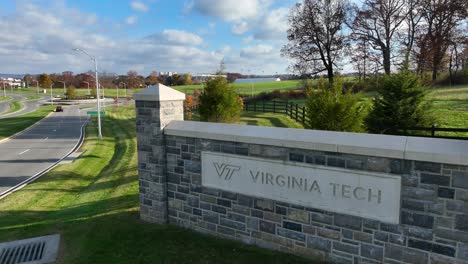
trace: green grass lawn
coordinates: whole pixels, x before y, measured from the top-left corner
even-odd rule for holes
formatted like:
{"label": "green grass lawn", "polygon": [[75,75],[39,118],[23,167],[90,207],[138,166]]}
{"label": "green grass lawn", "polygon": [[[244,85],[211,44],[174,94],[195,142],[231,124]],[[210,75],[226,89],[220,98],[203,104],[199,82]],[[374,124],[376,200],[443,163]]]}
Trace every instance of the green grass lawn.
{"label": "green grass lawn", "polygon": [[311,261],[297,257],[202,235],[182,228],[145,223],[139,220],[138,210],[138,185],[134,109],[129,107],[110,110],[103,123],[103,141],[97,141],[95,120],[88,125],[85,144],[82,148],[84,152],[74,163],[60,166],[45,175],[37,181],[2,200],[0,204],[0,242],[58,233],[62,239],[58,263],[237,263],[311,263]]}
{"label": "green grass lawn", "polygon": [[11,136],[23,130],[37,122],[43,118],[51,112],[54,108],[54,106],[40,106],[38,110],[34,112],[27,114],[15,117],[0,119],[0,140]]}
{"label": "green grass lawn", "polygon": [[26,100],[37,100],[41,98],[41,96],[34,95],[30,95],[26,97]]}
{"label": "green grass lawn", "polygon": [[[275,82],[271,82],[249,83],[234,83],[232,84],[238,93],[245,95],[250,95],[253,91],[253,94],[258,94],[262,92],[270,92],[274,90],[287,90],[296,89],[299,82],[298,80],[285,80],[287,81]],[[171,87],[177,90],[183,92],[187,94],[193,94],[194,90],[198,90],[201,92],[203,89],[203,85],[191,85],[187,86],[177,86]]]}
{"label": "green grass lawn", "polygon": [[21,102],[17,101],[13,101],[9,103],[9,110],[5,113],[3,114],[7,114],[16,112],[22,109],[23,105]]}
{"label": "green grass lawn", "polygon": [[1,96],[0,97],[0,103],[2,101],[6,101],[11,99],[11,97],[5,96],[7,97]]}

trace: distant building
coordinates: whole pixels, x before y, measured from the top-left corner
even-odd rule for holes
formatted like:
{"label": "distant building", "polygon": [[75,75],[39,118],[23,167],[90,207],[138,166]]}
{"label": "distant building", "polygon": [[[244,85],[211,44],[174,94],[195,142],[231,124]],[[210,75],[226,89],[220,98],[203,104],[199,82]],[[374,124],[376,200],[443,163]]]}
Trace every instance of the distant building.
{"label": "distant building", "polygon": [[6,86],[16,88],[25,87],[24,83],[21,79],[17,79],[9,77],[1,77],[0,80],[1,85],[2,83],[2,87],[4,83]]}
{"label": "distant building", "polygon": [[249,79],[237,79],[236,78],[235,83],[250,83],[267,82],[279,82],[282,80],[279,78],[251,78]]}

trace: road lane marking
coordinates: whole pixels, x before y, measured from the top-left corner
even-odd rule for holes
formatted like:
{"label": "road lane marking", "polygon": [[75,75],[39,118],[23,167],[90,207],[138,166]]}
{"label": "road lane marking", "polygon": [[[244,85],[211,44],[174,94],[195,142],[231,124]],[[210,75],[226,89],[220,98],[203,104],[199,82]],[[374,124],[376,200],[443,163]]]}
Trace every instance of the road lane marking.
{"label": "road lane marking", "polygon": [[26,150],[18,154],[19,155],[25,154],[27,152],[31,150],[29,149]]}

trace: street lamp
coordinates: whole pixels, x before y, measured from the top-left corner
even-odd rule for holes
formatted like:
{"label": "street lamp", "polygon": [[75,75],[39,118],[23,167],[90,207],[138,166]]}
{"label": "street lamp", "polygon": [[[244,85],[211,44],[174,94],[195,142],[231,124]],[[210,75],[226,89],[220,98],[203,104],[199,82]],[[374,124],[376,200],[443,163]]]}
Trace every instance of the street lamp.
{"label": "street lamp", "polygon": [[51,100],[51,104],[54,105],[53,98],[53,87],[52,89],[53,85],[53,82],[50,86],[50,88],[51,94],[50,92]]}
{"label": "street lamp", "polygon": [[83,83],[87,84],[88,90],[88,95],[91,95],[90,91],[90,87],[89,84],[90,86],[89,82],[87,82],[83,81]]}
{"label": "street lamp", "polygon": [[101,121],[101,116],[100,97],[99,87],[98,72],[98,63],[96,57],[94,57],[89,54],[85,51],[83,49],[75,48],[74,51],[81,52],[86,55],[94,62],[95,68],[95,79],[96,83],[97,101],[97,106],[98,126],[98,136],[99,140],[102,140]]}
{"label": "street lamp", "polygon": [[36,85],[37,95],[39,95],[39,90],[38,81],[37,80],[33,80],[32,82],[36,82]]}
{"label": "street lamp", "polygon": [[125,93],[124,91],[125,94],[125,97],[127,97],[127,86],[125,82],[120,82],[119,85],[119,87],[122,83],[123,85]]}
{"label": "street lamp", "polygon": [[64,93],[65,95],[66,91],[66,83],[63,81],[59,81],[57,82],[63,83]]}

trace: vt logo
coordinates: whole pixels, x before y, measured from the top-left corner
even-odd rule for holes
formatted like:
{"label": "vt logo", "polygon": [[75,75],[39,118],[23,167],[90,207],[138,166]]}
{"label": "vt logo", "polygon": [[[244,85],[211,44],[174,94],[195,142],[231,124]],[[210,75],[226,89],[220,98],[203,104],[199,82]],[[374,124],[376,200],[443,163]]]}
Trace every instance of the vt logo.
{"label": "vt logo", "polygon": [[241,167],[240,166],[236,166],[225,164],[223,164],[213,163],[219,178],[223,178],[226,180],[230,180],[234,173],[234,172],[239,171],[240,171]]}

